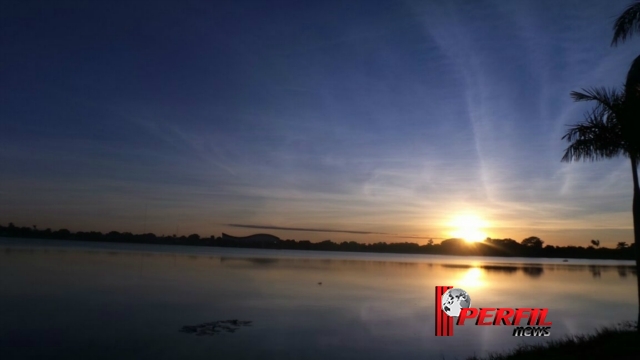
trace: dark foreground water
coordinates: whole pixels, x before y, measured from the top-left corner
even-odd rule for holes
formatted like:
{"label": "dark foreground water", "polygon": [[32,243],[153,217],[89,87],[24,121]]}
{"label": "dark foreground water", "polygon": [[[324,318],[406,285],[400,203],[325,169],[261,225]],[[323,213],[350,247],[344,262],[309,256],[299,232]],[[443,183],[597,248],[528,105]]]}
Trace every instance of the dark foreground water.
{"label": "dark foreground water", "polygon": [[[634,319],[637,314],[636,269],[632,262],[584,260],[489,258],[264,250],[70,242],[42,240],[0,239],[0,359],[415,359],[462,359],[470,355],[510,349],[519,343],[545,341],[569,334],[590,332],[601,326]],[[456,326],[454,337],[434,337],[434,287],[438,285],[451,285],[465,289],[472,297],[472,307],[548,307],[552,330],[549,338],[511,337],[512,327]],[[195,333],[181,332],[184,326],[194,326],[210,322],[209,327],[191,328]],[[225,320],[240,320],[228,323],[211,323]]]}

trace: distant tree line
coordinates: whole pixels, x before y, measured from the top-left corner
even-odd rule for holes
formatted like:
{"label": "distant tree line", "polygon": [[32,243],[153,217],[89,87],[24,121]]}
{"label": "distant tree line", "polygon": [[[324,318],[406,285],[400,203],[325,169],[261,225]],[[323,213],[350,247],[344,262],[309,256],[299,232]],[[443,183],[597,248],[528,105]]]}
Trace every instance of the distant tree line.
{"label": "distant tree line", "polygon": [[39,230],[35,225],[31,227],[17,227],[11,222],[7,227],[0,225],[0,237],[51,239],[107,242],[153,244],[254,248],[335,251],[389,253],[452,255],[519,257],[574,258],[635,260],[635,244],[629,245],[625,242],[619,242],[615,248],[600,247],[600,240],[591,240],[589,246],[560,246],[544,245],[544,241],[537,237],[529,237],[519,242],[512,239],[494,239],[488,238],[482,242],[470,243],[460,239],[447,239],[436,245],[431,240],[425,245],[407,242],[396,242],[360,243],[352,241],[336,242],[329,240],[318,242],[303,240],[298,241],[289,239],[273,241],[273,235],[262,235],[268,240],[259,242],[259,234],[244,238],[225,235],[221,237],[200,237],[197,233],[186,236],[158,236],[152,233],[138,234],[113,231],[107,233],[95,232],[72,232],[66,229],[53,230],[49,229]]}

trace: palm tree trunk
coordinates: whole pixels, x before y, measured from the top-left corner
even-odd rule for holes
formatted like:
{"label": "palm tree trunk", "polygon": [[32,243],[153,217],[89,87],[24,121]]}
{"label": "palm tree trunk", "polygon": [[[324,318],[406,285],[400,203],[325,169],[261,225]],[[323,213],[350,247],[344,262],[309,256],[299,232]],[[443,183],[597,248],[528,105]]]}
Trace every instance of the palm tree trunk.
{"label": "palm tree trunk", "polygon": [[634,238],[636,261],[636,273],[638,297],[638,316],[637,329],[640,333],[640,275],[637,270],[640,270],[640,190],[637,169],[637,161],[635,156],[631,156],[633,179],[633,184],[634,188],[633,193],[633,203],[632,207],[634,231]]}

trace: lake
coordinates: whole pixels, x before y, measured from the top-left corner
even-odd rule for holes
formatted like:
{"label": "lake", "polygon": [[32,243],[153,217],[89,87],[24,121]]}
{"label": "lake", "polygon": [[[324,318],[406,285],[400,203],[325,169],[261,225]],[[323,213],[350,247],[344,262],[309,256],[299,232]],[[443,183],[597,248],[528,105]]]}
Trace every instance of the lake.
{"label": "lake", "polygon": [[[496,258],[246,249],[103,243],[0,238],[0,359],[44,358],[73,359],[464,359],[468,356],[509,349],[520,343],[542,342],[568,335],[595,331],[599,327],[637,319],[636,269],[633,262],[626,261]],[[511,326],[455,326],[453,337],[435,337],[434,287],[440,285],[461,287],[471,295],[471,307],[515,307],[549,308],[547,320],[553,323],[550,337],[531,338],[513,337]],[[195,326],[213,322],[203,328],[187,328],[197,332],[182,332],[184,326]],[[239,320],[227,323],[212,323],[225,320]]]}

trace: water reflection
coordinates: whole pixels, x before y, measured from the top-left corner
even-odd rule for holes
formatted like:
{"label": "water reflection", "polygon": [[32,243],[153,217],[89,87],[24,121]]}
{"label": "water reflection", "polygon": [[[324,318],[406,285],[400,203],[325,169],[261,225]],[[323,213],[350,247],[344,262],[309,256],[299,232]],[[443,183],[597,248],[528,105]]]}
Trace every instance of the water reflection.
{"label": "water reflection", "polygon": [[459,280],[455,281],[456,286],[461,287],[465,289],[474,289],[478,287],[482,287],[485,283],[482,281],[483,273],[480,267],[472,267],[467,270]]}
{"label": "water reflection", "polygon": [[478,265],[442,264],[441,267],[449,269],[480,269],[485,273],[498,273],[512,275],[520,272],[529,278],[536,279],[542,277],[545,271],[582,272],[588,271],[593,278],[600,278],[603,272],[610,272],[617,271],[619,278],[626,278],[628,274],[636,275],[636,271],[635,266],[630,265],[626,266],[596,265],[568,265],[546,264],[539,264],[533,265],[529,264],[525,264],[517,266],[511,265]]}
{"label": "water reflection", "polygon": [[233,333],[240,329],[242,327],[251,326],[252,321],[244,321],[235,319],[233,320],[215,321],[196,325],[192,326],[183,326],[180,330],[180,332],[191,334],[195,334],[197,336],[201,336],[208,335],[210,336],[218,334],[222,332]]}
{"label": "water reflection", "polygon": [[[568,334],[593,331],[598,327],[632,319],[637,315],[636,267],[621,263],[535,262],[530,259],[487,259],[456,257],[403,257],[379,254],[361,258],[354,254],[272,251],[235,251],[208,249],[200,254],[188,248],[188,253],[170,252],[161,246],[149,246],[147,251],[125,251],[115,246],[102,250],[65,248],[55,249],[5,247],[0,253],[0,345],[2,359],[33,358],[182,358],[187,350],[191,359],[209,359],[213,353],[220,358],[273,358],[330,359],[334,358],[401,359],[457,358],[510,348],[524,341],[548,341]],[[456,327],[452,338],[434,338],[434,287],[438,285],[453,285],[469,291],[475,307],[549,307],[548,320],[553,321],[552,336],[547,339],[513,338],[505,327]],[[208,319],[252,319],[250,331],[236,329],[245,326],[240,320],[201,322]],[[190,334],[210,335],[235,331],[234,336],[183,336],[177,329]],[[91,328],[92,334],[76,331]]]}
{"label": "water reflection", "polygon": [[619,277],[624,278],[628,277],[627,276],[627,267],[619,266],[618,265],[617,269]]}
{"label": "water reflection", "polygon": [[509,274],[513,274],[517,272],[520,268],[513,266],[508,266],[490,265],[481,266],[483,270],[489,273],[493,272],[497,272]]}

